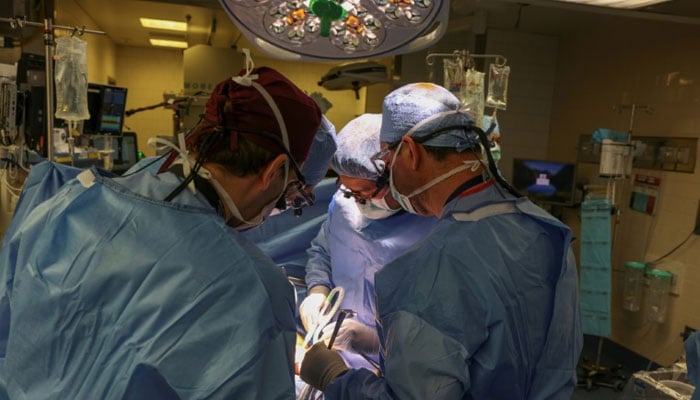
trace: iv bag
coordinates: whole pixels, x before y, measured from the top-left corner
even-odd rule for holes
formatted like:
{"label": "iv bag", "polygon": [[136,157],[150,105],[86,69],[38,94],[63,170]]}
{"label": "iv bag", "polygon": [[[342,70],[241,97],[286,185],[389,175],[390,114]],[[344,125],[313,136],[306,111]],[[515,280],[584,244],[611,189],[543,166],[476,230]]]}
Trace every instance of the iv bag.
{"label": "iv bag", "polygon": [[88,89],[87,72],[86,42],[74,36],[65,36],[56,39],[55,62],[56,109],[55,117],[69,121],[85,120],[90,118],[87,102],[87,93]]}
{"label": "iv bag", "polygon": [[443,62],[444,82],[444,87],[448,89],[453,94],[464,104],[465,94],[466,85],[462,60],[460,59],[452,60],[446,58]]}
{"label": "iv bag", "polygon": [[505,110],[507,103],[507,95],[508,83],[510,68],[509,66],[499,66],[495,64],[491,64],[490,67],[488,91],[486,101],[487,106],[499,109]]}
{"label": "iv bag", "polygon": [[477,126],[483,129],[482,123],[484,112],[484,76],[485,74],[474,69],[467,69],[465,76],[466,85],[465,88],[465,97],[462,99],[462,103],[469,109],[470,115]]}

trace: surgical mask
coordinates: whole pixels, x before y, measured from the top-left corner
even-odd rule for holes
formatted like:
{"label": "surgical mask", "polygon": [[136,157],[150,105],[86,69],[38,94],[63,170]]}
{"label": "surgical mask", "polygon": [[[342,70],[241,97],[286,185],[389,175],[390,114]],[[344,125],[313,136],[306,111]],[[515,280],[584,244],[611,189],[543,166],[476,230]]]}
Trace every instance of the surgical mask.
{"label": "surgical mask", "polygon": [[407,195],[401,194],[396,187],[393,178],[393,169],[396,163],[396,159],[403,142],[401,142],[397,148],[394,154],[391,165],[389,179],[390,189],[393,196],[403,209],[412,214],[419,214],[412,205],[410,198],[424,192],[428,189],[450,177],[462,171],[469,169],[472,171],[476,171],[481,165],[481,160],[471,160],[463,161],[463,165],[454,168],[428,182]]}
{"label": "surgical mask", "polygon": [[391,209],[386,202],[385,197],[377,199],[372,198],[363,203],[357,201],[355,202],[360,212],[368,219],[377,220],[386,218],[394,214],[401,209]]}
{"label": "surgical mask", "polygon": [[285,183],[282,192],[274,199],[263,207],[259,214],[247,221],[241,214],[239,210],[224,188],[217,180],[213,178],[209,172],[202,167],[199,171],[204,170],[204,173],[200,173],[206,180],[207,178],[217,192],[220,198],[228,208],[230,214],[225,223],[230,224],[232,216],[241,223],[232,227],[237,230],[242,231],[247,230],[255,227],[263,223],[270,215],[279,199],[284,193],[286,186],[287,188],[288,173],[288,169],[285,165]]}

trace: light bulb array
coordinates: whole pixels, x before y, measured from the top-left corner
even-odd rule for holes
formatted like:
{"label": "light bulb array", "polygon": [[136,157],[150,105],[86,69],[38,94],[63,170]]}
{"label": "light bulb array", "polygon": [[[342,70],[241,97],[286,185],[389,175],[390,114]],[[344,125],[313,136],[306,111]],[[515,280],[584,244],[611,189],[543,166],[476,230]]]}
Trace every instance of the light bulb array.
{"label": "light bulb array", "polygon": [[[321,41],[346,54],[338,58],[347,58],[367,56],[384,45],[391,30],[398,37],[390,41],[400,44],[410,36],[405,33],[416,35],[424,33],[431,28],[438,14],[444,16],[449,5],[443,5],[441,0],[256,0],[220,0],[234,21],[244,33],[251,33],[262,41],[268,42],[275,46],[303,54],[306,46],[321,48]],[[322,51],[321,58],[326,55]]]}

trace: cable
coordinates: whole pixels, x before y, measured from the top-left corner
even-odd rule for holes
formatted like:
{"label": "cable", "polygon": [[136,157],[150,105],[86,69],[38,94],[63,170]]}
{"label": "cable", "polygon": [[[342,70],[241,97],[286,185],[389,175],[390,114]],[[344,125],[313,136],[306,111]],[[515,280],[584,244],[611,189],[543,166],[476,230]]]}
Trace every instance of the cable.
{"label": "cable", "polygon": [[490,144],[488,140],[487,135],[491,133],[495,127],[495,123],[492,123],[485,133],[482,129],[475,127],[474,128],[487,156],[489,171],[500,185],[516,198],[522,197],[522,195],[505,180],[501,175],[497,167],[490,150]]}
{"label": "cable", "polygon": [[690,238],[694,236],[694,231],[693,231],[679,244],[662,256],[652,261],[646,262],[648,264],[655,264],[668,256],[672,254],[685,244]]}
{"label": "cable", "polygon": [[201,167],[207,160],[210,155],[209,150],[219,138],[222,134],[220,130],[215,129],[214,132],[205,139],[201,147],[200,153],[191,170],[189,175],[163,200],[169,202],[185,189],[198,173],[198,172]]}

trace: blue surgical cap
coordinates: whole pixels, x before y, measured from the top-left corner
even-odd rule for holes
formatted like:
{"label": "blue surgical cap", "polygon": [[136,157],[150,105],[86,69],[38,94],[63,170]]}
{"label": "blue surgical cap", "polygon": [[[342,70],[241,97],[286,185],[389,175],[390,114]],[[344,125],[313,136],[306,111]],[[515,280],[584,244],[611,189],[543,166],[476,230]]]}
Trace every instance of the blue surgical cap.
{"label": "blue surgical cap", "polygon": [[[411,83],[395,90],[385,97],[383,104],[382,124],[379,141],[389,143],[396,143],[416,125],[416,129],[410,134],[414,139],[429,135],[439,130],[452,126],[463,127],[449,130],[424,142],[426,146],[455,148],[459,152],[477,147],[479,143],[478,136],[474,129],[474,124],[471,118],[462,107],[461,101],[445,88],[431,83]],[[441,113],[448,114],[437,116]]]}
{"label": "blue surgical cap", "polygon": [[364,114],[347,123],[339,133],[337,140],[337,149],[331,162],[332,169],[340,175],[356,178],[369,179],[377,179],[378,175],[370,159],[372,155],[380,151],[379,136],[379,131],[382,121],[382,114]]}
{"label": "blue surgical cap", "polygon": [[324,115],[321,119],[321,123],[315,136],[310,148],[308,157],[300,170],[306,179],[306,184],[313,186],[320,182],[325,176],[329,167],[331,158],[336,150],[336,134],[334,125]]}

